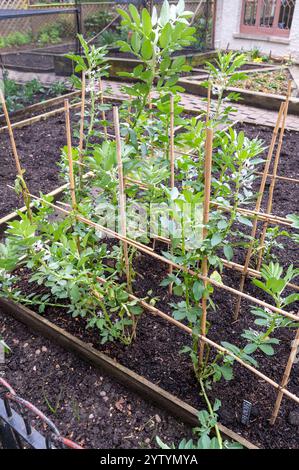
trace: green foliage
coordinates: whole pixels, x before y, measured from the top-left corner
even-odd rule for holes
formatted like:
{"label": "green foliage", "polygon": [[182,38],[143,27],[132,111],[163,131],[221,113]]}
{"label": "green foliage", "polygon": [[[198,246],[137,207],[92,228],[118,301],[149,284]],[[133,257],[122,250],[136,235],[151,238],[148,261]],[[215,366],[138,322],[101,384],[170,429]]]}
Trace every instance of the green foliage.
{"label": "green foliage", "polygon": [[94,135],[94,127],[96,120],[96,115],[99,110],[100,112],[97,96],[97,91],[98,81],[100,78],[108,75],[108,67],[106,55],[107,55],[107,47],[97,47],[94,45],[89,45],[82,35],[77,35],[83,51],[83,55],[73,54],[67,54],[66,57],[73,61],[75,74],[72,78],[73,85],[77,88],[82,89],[82,80],[76,75],[84,71],[90,94],[89,123],[85,147],[88,148],[90,138]]}
{"label": "green foliage", "polygon": [[[131,341],[134,330],[132,326],[134,317],[134,329],[137,316],[141,314],[142,310],[135,300],[131,300],[123,285],[115,282],[117,273],[103,263],[104,257],[109,259],[110,255],[105,244],[100,245],[100,249],[95,250],[98,237],[94,231],[87,230],[85,225],[75,224],[72,217],[66,218],[60,222],[50,224],[46,221],[51,212],[40,206],[34,216],[33,224],[26,215],[19,213],[20,220],[12,221],[7,231],[5,243],[0,244],[0,291],[2,296],[9,298],[28,305],[37,306],[40,313],[44,313],[48,306],[55,306],[65,309],[74,317],[80,317],[85,319],[87,328],[97,328],[102,343],[114,340],[118,340],[128,345]],[[13,272],[23,264],[31,273],[29,281],[38,292],[25,295],[18,287],[18,276]],[[103,276],[104,281],[99,281],[99,276]],[[43,286],[42,291],[39,286]]]}
{"label": "green foliage", "polygon": [[100,11],[96,13],[87,17],[84,21],[84,28],[88,37],[91,37],[98,33],[107,25],[113,20],[113,14],[109,12],[105,11]]}
{"label": "green foliage", "polygon": [[53,24],[49,24],[44,26],[39,31],[36,38],[37,42],[43,45],[52,44],[57,44],[61,42],[63,38],[67,37],[68,33],[68,25],[65,21],[61,20]]}
{"label": "green foliage", "polygon": [[29,33],[24,33],[17,31],[5,36],[0,36],[0,49],[3,48],[8,48],[18,46],[22,46],[31,43],[33,39],[31,34]]}
{"label": "green foliage", "polygon": [[282,308],[286,307],[299,299],[299,294],[293,294],[284,298],[283,295],[284,291],[289,283],[296,277],[299,275],[299,269],[295,269],[292,264],[289,267],[285,275],[283,277],[283,268],[277,263],[272,262],[267,266],[263,265],[261,269],[261,274],[263,281],[256,279],[253,280],[253,283],[273,298],[277,307]]}
{"label": "green foliage", "polygon": [[[218,52],[217,58],[216,58],[214,63],[210,62],[206,62],[206,68],[210,79],[202,84],[207,87],[210,85],[213,93],[218,96],[214,119],[226,120],[228,115],[234,108],[230,105],[223,107],[223,101],[225,92],[229,87],[233,87],[238,82],[246,79],[247,75],[240,70],[246,62],[246,55],[232,52],[224,53]],[[225,101],[238,101],[240,96],[238,93],[232,92],[225,97]]]}
{"label": "green foliage", "polygon": [[188,18],[193,14],[184,10],[184,1],[180,0],[177,5],[171,5],[165,0],[162,7],[159,18],[155,6],[152,15],[144,8],[140,14],[134,5],[129,5],[129,12],[119,9],[118,10],[123,19],[121,25],[132,32],[130,42],[118,41],[121,52],[128,52],[136,56],[143,63],[136,67],[132,73],[122,72],[118,75],[125,77],[133,77],[139,81],[131,87],[125,87],[125,91],[131,97],[133,106],[136,107],[136,116],[131,125],[135,128],[145,109],[154,81],[157,81],[156,89],[162,97],[166,92],[175,94],[182,89],[176,85],[181,71],[189,71],[190,67],[186,63],[185,57],[172,58],[171,54],[190,44],[196,40],[193,36],[195,29],[188,25]]}
{"label": "green foliage", "polygon": [[67,36],[68,26],[65,21],[61,20],[62,21],[58,21],[54,24],[47,25],[40,29],[34,38],[31,32],[24,33],[17,31],[13,32],[6,36],[0,36],[0,48],[6,48],[22,46],[36,42],[43,45],[52,44],[56,44],[61,42],[63,38]]}
{"label": "green foliage", "polygon": [[28,105],[34,104],[34,102],[40,99],[41,95],[44,95],[45,99],[50,97],[54,97],[64,93],[67,89],[66,85],[62,82],[54,82],[47,90],[44,86],[39,80],[35,79],[29,81],[22,85],[13,80],[8,77],[8,72],[5,70],[3,78],[3,83],[5,95],[6,103],[9,112],[13,112],[23,108]]}
{"label": "green foliage", "polygon": [[217,412],[221,406],[221,403],[217,398],[210,412],[203,410],[198,413],[198,419],[199,425],[192,430],[197,440],[191,439],[183,439],[178,445],[172,444],[169,446],[163,442],[157,435],[156,439],[157,443],[161,449],[207,450],[224,449],[243,449],[242,445],[236,442],[226,440],[223,442],[220,436],[211,436],[213,430],[217,424]]}
{"label": "green foliage", "polygon": [[[223,449],[236,445],[223,442],[218,423],[219,399],[212,405],[206,392],[221,379],[233,380],[235,362],[239,359],[257,368],[260,352],[272,357],[279,342],[273,335],[278,328],[293,328],[297,325],[284,316],[263,308],[252,308],[254,328],[248,327],[241,336],[242,344],[221,343],[226,351],[214,351],[206,344],[202,361],[199,360],[203,305],[207,307],[208,319],[204,334],[210,333],[210,310],[217,311],[213,287],[222,284],[225,261],[233,261],[240,248],[247,247],[252,238],[248,235],[253,218],[240,213],[239,208],[253,205],[257,198],[254,188],[256,171],[263,160],[260,156],[264,149],[260,139],[250,139],[227,124],[230,106],[226,107],[225,89],[246,76],[240,70],[245,61],[244,56],[231,53],[219,55],[215,63],[208,64],[210,82],[218,96],[216,110],[212,110],[208,126],[214,129],[210,210],[208,223],[204,226],[203,212],[206,181],[204,171],[207,134],[206,116],[183,118],[177,82],[180,72],[189,70],[184,58],[173,53],[194,42],[194,30],[188,23],[189,13],[184,11],[184,4],[181,0],[176,6],[164,2],[159,18],[154,8],[151,16],[144,8],[140,13],[132,4],[127,12],[121,10],[122,27],[130,31],[128,42],[118,42],[121,50],[135,55],[142,62],[130,73],[122,76],[137,79],[132,86],[126,88],[129,98],[121,108],[120,121],[121,140],[120,151],[124,176],[127,214],[127,236],[145,244],[164,242],[163,255],[180,266],[162,280],[160,286],[172,290],[173,295],[168,304],[173,317],[191,329],[191,339],[181,351],[190,355],[207,409],[201,412],[195,440],[183,440],[178,448],[203,449]],[[74,318],[81,319],[87,328],[96,330],[101,343],[117,340],[128,346],[135,337],[137,322],[142,312],[140,305],[130,293],[129,282],[123,283],[128,270],[134,287],[135,277],[145,275],[135,271],[138,261],[135,248],[128,248],[128,266],[124,265],[124,246],[109,239],[103,227],[111,228],[110,234],[122,228],[119,213],[120,190],[116,141],[103,133],[100,124],[108,127],[109,122],[98,117],[106,106],[99,106],[98,79],[108,74],[106,48],[89,45],[83,37],[79,36],[83,55],[67,54],[74,63],[74,83],[78,88],[83,85],[78,75],[85,72],[88,96],[84,119],[84,149],[72,148],[78,206],[62,219],[53,218],[53,211],[47,202],[37,204],[32,219],[23,214],[8,227],[5,241],[0,246],[0,292],[2,296],[33,306],[45,315],[49,306],[59,307]],[[265,293],[278,308],[287,308],[298,300],[298,294],[285,294],[288,284],[299,272],[291,265],[285,274],[279,264],[271,263],[262,267],[260,279],[255,279],[253,283]],[[177,153],[174,163],[176,186],[169,190],[171,145],[170,132],[172,94],[174,107],[174,126],[180,126],[173,139]],[[266,258],[270,259],[278,237],[291,235],[274,227],[267,241]],[[60,164],[62,178],[69,179],[67,148],[63,148]],[[202,268],[206,265],[212,283],[201,280]],[[16,190],[22,193],[25,174],[16,180]],[[20,269],[26,268],[28,283],[20,284]],[[97,229],[83,223],[81,216],[98,223]],[[297,216],[289,215],[295,229],[299,226]],[[91,176],[86,185],[82,168]],[[149,108],[148,103],[154,87],[156,92]],[[69,193],[62,203],[71,204]],[[158,299],[151,297],[149,301],[153,306]],[[63,85],[56,83],[56,91]]]}
{"label": "green foliage", "polygon": [[[289,214],[286,218],[292,222],[292,227],[297,230],[299,229],[299,215],[295,214]],[[293,233],[295,234],[291,234],[290,237],[296,242],[294,243],[299,243],[299,233]]]}

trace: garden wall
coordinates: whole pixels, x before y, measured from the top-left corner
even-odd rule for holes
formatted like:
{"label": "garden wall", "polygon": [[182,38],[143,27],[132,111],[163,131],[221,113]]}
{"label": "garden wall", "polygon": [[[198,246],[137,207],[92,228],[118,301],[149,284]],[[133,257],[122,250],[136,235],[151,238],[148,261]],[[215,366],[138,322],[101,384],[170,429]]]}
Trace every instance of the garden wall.
{"label": "garden wall", "polygon": [[242,0],[235,0],[231,1],[225,0],[217,0],[215,32],[215,47],[218,49],[225,49],[227,48],[235,50],[251,50],[258,47],[262,53],[267,54],[271,52],[273,56],[281,57],[292,56],[299,64],[299,1],[296,2],[291,32],[289,38],[269,36],[257,36],[248,34],[240,33],[240,23],[242,4]]}

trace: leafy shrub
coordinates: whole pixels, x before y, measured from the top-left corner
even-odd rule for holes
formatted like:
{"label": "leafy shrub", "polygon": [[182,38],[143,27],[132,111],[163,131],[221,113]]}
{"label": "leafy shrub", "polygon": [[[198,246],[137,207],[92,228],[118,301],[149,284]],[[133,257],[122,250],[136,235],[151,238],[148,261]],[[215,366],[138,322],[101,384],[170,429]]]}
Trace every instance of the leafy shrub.
{"label": "leafy shrub", "polygon": [[88,36],[92,36],[98,33],[99,32],[107,25],[113,20],[113,15],[107,12],[98,12],[98,13],[91,15],[85,19],[84,24],[85,31]]}
{"label": "leafy shrub", "polygon": [[3,37],[0,37],[0,49],[9,47],[27,45],[25,44],[30,44],[32,41],[32,35],[29,33],[22,33],[17,31],[15,32]]}
{"label": "leafy shrub", "polygon": [[4,76],[3,78],[5,95],[7,107],[9,112],[17,111],[27,105],[33,104],[34,101],[37,95],[44,94],[50,96],[57,96],[64,93],[67,89],[65,84],[62,82],[56,82],[52,84],[48,90],[46,90],[40,81],[36,79],[31,80],[23,85],[20,85],[16,82],[8,77],[8,73],[4,71]]}

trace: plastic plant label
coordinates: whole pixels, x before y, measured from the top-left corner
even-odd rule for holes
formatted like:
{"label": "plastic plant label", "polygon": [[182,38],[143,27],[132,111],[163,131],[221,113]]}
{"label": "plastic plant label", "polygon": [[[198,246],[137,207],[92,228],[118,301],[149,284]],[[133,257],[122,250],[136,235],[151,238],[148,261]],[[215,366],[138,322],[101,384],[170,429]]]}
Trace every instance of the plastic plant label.
{"label": "plastic plant label", "polygon": [[246,400],[243,400],[243,404],[242,413],[241,423],[244,425],[248,425],[250,421],[251,412],[252,408],[252,403]]}

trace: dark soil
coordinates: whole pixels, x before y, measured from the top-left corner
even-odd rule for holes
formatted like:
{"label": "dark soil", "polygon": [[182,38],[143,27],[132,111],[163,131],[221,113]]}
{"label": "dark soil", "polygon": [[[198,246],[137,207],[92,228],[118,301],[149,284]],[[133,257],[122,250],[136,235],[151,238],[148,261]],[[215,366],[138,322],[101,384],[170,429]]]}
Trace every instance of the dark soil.
{"label": "dark soil", "polygon": [[[86,448],[110,449],[115,448],[125,449],[130,448],[157,448],[156,435],[168,444],[177,443],[184,437],[193,437],[189,427],[181,423],[153,405],[145,401],[100,371],[95,369],[51,342],[33,333],[28,328],[0,312],[0,333],[11,347],[12,352],[7,358],[3,375],[20,396],[30,401],[48,416],[55,424],[63,435],[73,440]],[[39,421],[35,419],[33,425],[41,431]]]}
{"label": "dark soil", "polygon": [[[47,309],[47,318],[82,339],[100,349],[111,357],[197,408],[201,409],[205,406],[199,395],[199,388],[194,376],[189,356],[179,353],[185,345],[191,346],[190,337],[167,322],[148,313],[144,313],[138,324],[136,340],[129,348],[116,343],[100,347],[97,332],[86,330],[84,321],[80,319],[69,319],[63,312]],[[221,423],[239,433],[259,446],[267,448],[298,448],[298,429],[290,425],[288,421],[291,412],[298,411],[298,406],[292,400],[284,399],[275,428],[271,427],[268,422],[276,399],[276,392],[271,386],[258,379],[243,367],[236,365],[234,369],[234,379],[229,382],[222,381],[214,385],[208,396],[213,400],[219,398],[223,404],[219,413]],[[250,305],[246,302],[242,302],[240,321],[232,324],[232,315],[235,299],[222,291],[216,291],[214,298],[217,306],[217,312],[208,314],[212,325],[209,332],[209,338],[219,343],[225,341],[244,347],[244,341],[240,336],[244,329],[255,328],[250,310]],[[159,298],[157,305],[163,312],[172,313],[168,302],[180,300],[168,296],[166,289],[158,286],[168,272],[164,265],[146,256],[138,256],[134,267],[141,275],[134,286],[135,295],[145,298],[149,290],[153,291],[152,295]],[[293,337],[292,333],[284,330],[275,335],[281,340],[274,357],[268,358],[260,354],[255,355],[261,371],[279,383],[288,358]],[[253,405],[253,411],[249,427],[243,426],[240,422],[243,400],[249,400]],[[288,389],[299,396],[299,382],[298,377],[299,367],[297,363],[293,369],[292,375]],[[224,283],[237,286],[239,282],[239,276],[230,270],[224,277]],[[246,292],[256,295],[256,290],[247,281]],[[263,294],[258,297],[264,299]]]}
{"label": "dark soil", "polygon": [[[272,213],[278,216],[284,217],[289,214],[298,213],[299,186],[298,183],[286,182],[287,181],[277,179],[275,187]],[[278,175],[298,179],[299,175],[298,161],[299,149],[299,133],[297,132],[286,130],[282,146],[278,170]],[[248,138],[258,138],[265,142],[266,149],[264,153],[264,158],[266,158],[271,140],[272,136],[272,128],[258,126],[245,124],[239,125],[239,123],[235,128],[239,131],[243,130]],[[272,174],[275,152],[274,152],[270,169],[270,174]],[[266,198],[265,196],[263,208],[266,209]],[[266,189],[269,187],[270,179],[269,179]]]}
{"label": "dark soil", "polygon": [[[36,122],[32,125],[14,129],[14,136],[22,168],[26,169],[25,178],[30,192],[37,196],[41,190],[44,194],[52,191],[65,182],[59,178],[59,168],[57,164],[60,160],[61,154],[61,150],[66,144],[65,118],[64,112],[43,121]],[[9,137],[8,132],[2,132],[0,135],[0,152],[2,157],[0,171],[0,217],[4,216],[18,208],[23,206],[22,198],[17,196],[13,190],[6,185],[14,185],[16,174],[16,170]],[[78,130],[78,126],[80,111],[79,109],[70,111],[71,119],[72,131]],[[112,121],[112,111],[105,114],[109,120]],[[77,145],[77,139],[73,136],[73,145]],[[118,104],[120,102],[111,103],[111,105]],[[108,129],[109,133],[113,129]]]}
{"label": "dark soil", "polygon": [[[47,193],[53,190],[63,183],[59,179],[57,162],[59,161],[62,147],[66,145],[64,114],[60,114],[44,121],[41,121],[31,126],[27,126],[23,128],[14,130],[15,140],[22,166],[26,171],[25,176],[29,190],[34,194],[38,195],[39,191]],[[1,216],[5,215],[23,205],[22,200],[7,185],[14,185],[16,174],[16,170],[8,133],[0,133],[0,151],[2,156],[2,160],[0,172],[0,188],[1,192],[0,209]]]}
{"label": "dark soil", "polygon": [[[260,446],[268,448],[298,448],[298,427],[289,424],[291,412],[298,411],[298,406],[292,401],[284,398],[278,420],[274,428],[271,428],[268,421],[275,402],[276,392],[272,387],[258,379],[251,373],[237,364],[233,381],[216,383],[210,393],[211,399],[220,398],[223,404],[219,414],[222,423]],[[203,408],[189,358],[179,353],[182,347],[191,343],[186,335],[164,321],[153,317],[149,314],[144,314],[139,322],[136,342],[130,347],[125,348],[117,343],[100,348],[105,352],[123,364],[191,404],[199,408]],[[240,319],[237,323],[232,323],[232,313],[236,299],[222,291],[216,291],[215,296],[217,311],[208,315],[212,325],[208,336],[217,342],[226,341],[244,347],[244,341],[240,336],[244,329],[255,328],[253,315],[250,314],[250,305],[243,300]],[[165,266],[143,255],[136,258],[135,267],[139,274],[134,290],[137,296],[144,297],[149,290],[153,290],[153,296],[159,297],[158,306],[164,311],[170,313],[169,302],[179,299],[170,299],[165,288],[160,288],[159,284],[166,274]],[[290,332],[283,330],[276,335],[281,341],[275,356],[270,358],[260,355],[255,356],[259,363],[260,370],[279,383],[290,352],[292,336]],[[278,180],[275,191],[273,213],[283,216],[297,211],[298,185]],[[279,170],[280,175],[298,177],[297,168],[297,157],[299,150],[299,134],[294,132],[286,132]],[[92,344],[99,347],[97,333],[86,331],[84,322],[79,319],[71,320],[62,312],[58,312],[48,309],[47,314],[49,319]],[[47,132],[55,132],[64,143],[64,132],[63,117],[58,122],[48,128],[48,123],[41,123],[40,132],[43,132],[43,124],[48,130],[39,140],[37,132],[35,145],[41,149],[45,145]],[[297,249],[289,240],[284,239],[285,247],[279,254],[279,260],[285,266],[297,261]],[[267,146],[270,142],[272,129],[243,125],[238,126],[239,130],[244,129],[249,137],[258,137],[265,140]],[[250,425],[245,427],[239,423],[244,398],[254,404]],[[289,390],[299,396],[298,363],[293,369]],[[225,271],[224,283],[235,287],[239,285],[240,275],[232,271]],[[245,291],[269,302],[248,280]],[[24,164],[28,161],[28,145],[32,145],[29,138],[23,148]],[[33,159],[38,176],[40,169],[39,160],[36,155]],[[12,196],[7,194],[1,208],[7,208],[7,202]],[[58,155],[53,152],[53,171]],[[241,254],[237,253],[237,261],[242,261]],[[31,131],[25,129],[18,132],[27,132],[28,137]],[[54,141],[50,134],[50,139],[52,146]],[[43,178],[36,176],[36,182]]]}

